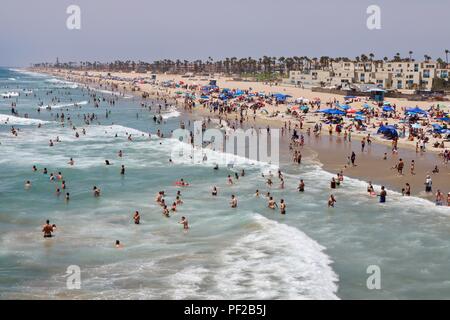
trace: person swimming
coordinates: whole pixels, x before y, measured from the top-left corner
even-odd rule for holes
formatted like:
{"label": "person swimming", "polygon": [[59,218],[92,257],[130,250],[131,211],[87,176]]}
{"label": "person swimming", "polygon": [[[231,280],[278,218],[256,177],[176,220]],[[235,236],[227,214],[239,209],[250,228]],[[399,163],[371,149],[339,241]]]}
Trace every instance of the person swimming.
{"label": "person swimming", "polygon": [[112,162],[111,164],[109,160],[105,160],[105,165],[110,166],[108,165],[112,165]]}
{"label": "person swimming", "polygon": [[174,184],[178,185],[176,186],[182,186],[184,187],[189,186],[189,183],[184,181],[184,179],[182,178]]}
{"label": "person swimming", "polygon": [[95,186],[93,188],[93,193],[94,197],[99,197],[101,194],[101,190]]}
{"label": "person swimming", "polygon": [[260,195],[258,188],[255,192],[255,197],[259,197]]}
{"label": "person swimming", "polygon": [[26,188],[24,189],[29,189],[31,187],[31,183],[28,179],[25,183],[24,187]]}
{"label": "person swimming", "polygon": [[125,175],[125,166],[123,165],[121,165],[120,175],[121,173],[121,175]]}
{"label": "person swimming", "polygon": [[115,247],[118,248],[123,248],[123,246],[119,240],[116,240],[115,243]]}
{"label": "person swimming", "polygon": [[215,185],[212,190],[212,196],[217,196],[218,192],[217,188],[216,187]]}

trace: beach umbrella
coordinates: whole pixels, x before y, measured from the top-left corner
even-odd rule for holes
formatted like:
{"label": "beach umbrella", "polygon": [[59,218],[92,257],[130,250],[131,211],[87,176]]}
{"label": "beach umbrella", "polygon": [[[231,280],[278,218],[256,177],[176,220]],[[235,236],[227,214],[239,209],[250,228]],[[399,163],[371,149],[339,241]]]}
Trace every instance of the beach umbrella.
{"label": "beach umbrella", "polygon": [[294,106],[289,109],[292,111],[298,111],[299,110],[299,106]]}
{"label": "beach umbrella", "polygon": [[261,113],[268,114],[270,113],[265,109],[263,109],[262,108]]}
{"label": "beach umbrella", "polygon": [[418,123],[414,123],[412,126],[412,128],[417,129],[421,128],[422,126]]}
{"label": "beach umbrella", "polygon": [[438,118],[437,120],[446,122],[450,122],[450,118],[448,117],[441,117],[443,118]]}
{"label": "beach umbrella", "polygon": [[384,112],[392,112],[395,110],[390,106],[384,106],[383,109]]}
{"label": "beach umbrella", "polygon": [[388,125],[386,126],[382,126],[378,129],[377,133],[380,134],[380,133],[384,135],[389,138],[393,138],[398,137],[398,133],[395,127],[393,126]]}
{"label": "beach umbrella", "polygon": [[356,115],[358,116],[355,116],[354,120],[355,118],[355,120],[364,121],[365,119],[365,117],[360,115]]}
{"label": "beach umbrella", "polygon": [[349,109],[347,109],[346,112],[349,113],[356,113],[356,110],[351,108]]}
{"label": "beach umbrella", "polygon": [[183,92],[181,91],[176,91],[175,94],[183,94]]}

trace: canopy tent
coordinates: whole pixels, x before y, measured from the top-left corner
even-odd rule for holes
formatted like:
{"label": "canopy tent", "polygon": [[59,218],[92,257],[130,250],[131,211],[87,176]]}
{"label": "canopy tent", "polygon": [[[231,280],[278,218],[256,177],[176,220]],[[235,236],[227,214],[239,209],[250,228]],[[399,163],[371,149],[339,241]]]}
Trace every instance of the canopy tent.
{"label": "canopy tent", "polygon": [[416,107],[414,108],[406,109],[406,113],[417,114],[422,114],[426,115],[427,113],[426,111],[419,108],[420,107]]}
{"label": "canopy tent", "polygon": [[347,113],[343,111],[338,109],[327,109],[319,111],[326,114],[335,115],[344,115]]}
{"label": "canopy tent", "polygon": [[446,132],[450,130],[448,130],[444,128],[438,124],[432,124],[434,134],[435,133],[443,134],[448,133]]}
{"label": "canopy tent", "polygon": [[386,125],[388,126],[382,126],[378,129],[377,133],[379,134],[383,134],[386,137],[391,139],[394,138],[398,137],[398,133],[395,127],[390,125]]}
{"label": "canopy tent", "polygon": [[272,95],[274,97],[276,97],[274,98],[278,101],[284,101],[287,99],[285,98],[291,97],[293,96],[283,94],[281,93],[277,93]]}

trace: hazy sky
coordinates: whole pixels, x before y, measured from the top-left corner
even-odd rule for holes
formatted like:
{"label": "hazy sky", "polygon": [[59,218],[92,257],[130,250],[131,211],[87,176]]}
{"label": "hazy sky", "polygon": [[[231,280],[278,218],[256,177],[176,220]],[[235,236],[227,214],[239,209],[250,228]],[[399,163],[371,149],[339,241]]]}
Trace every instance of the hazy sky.
{"label": "hazy sky", "polygon": [[[412,49],[415,59],[422,59],[425,52],[434,58],[445,56],[443,51],[450,48],[450,0],[235,0],[38,0],[1,0],[0,17],[0,66],[26,66],[33,62],[54,61],[58,57],[63,61],[109,61],[117,59],[129,59],[150,61],[163,58],[178,59],[237,57],[284,56],[354,56],[372,52],[377,57],[392,56],[399,51],[404,57]],[[66,9],[71,3],[81,7],[81,30],[70,30],[66,28]],[[366,8],[373,3],[381,7],[381,30],[369,30],[366,26]]]}

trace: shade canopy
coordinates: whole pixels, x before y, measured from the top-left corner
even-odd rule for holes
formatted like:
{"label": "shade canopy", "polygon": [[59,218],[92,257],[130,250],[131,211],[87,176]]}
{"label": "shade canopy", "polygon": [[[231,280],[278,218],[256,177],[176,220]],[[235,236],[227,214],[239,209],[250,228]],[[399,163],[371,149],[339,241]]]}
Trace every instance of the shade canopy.
{"label": "shade canopy", "polygon": [[395,127],[390,125],[386,125],[388,126],[382,126],[378,129],[377,133],[380,134],[382,134],[390,138],[393,138],[398,137],[398,133]]}
{"label": "shade canopy", "polygon": [[427,112],[418,107],[416,107],[414,108],[406,109],[406,113],[419,114],[427,114]]}

